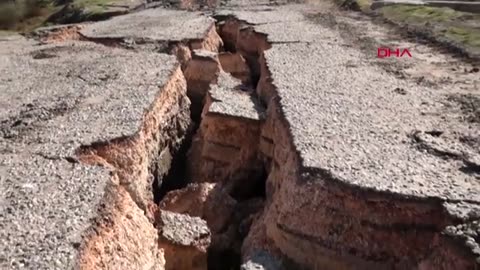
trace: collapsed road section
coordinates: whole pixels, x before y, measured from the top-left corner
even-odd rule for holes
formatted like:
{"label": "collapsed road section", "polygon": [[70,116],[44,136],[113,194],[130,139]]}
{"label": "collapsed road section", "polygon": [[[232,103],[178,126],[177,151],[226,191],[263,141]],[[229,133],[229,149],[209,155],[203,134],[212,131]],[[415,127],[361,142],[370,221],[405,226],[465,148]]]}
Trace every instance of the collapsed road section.
{"label": "collapsed road section", "polygon": [[[464,122],[462,104],[451,101],[457,89],[435,89],[400,79],[365,60],[362,52],[344,44],[340,34],[305,18],[308,5],[273,5],[234,1],[216,11],[217,22],[201,13],[156,8],[112,18],[108,21],[44,30],[39,41],[19,38],[1,42],[0,131],[0,172],[2,200],[0,221],[0,267],[10,269],[325,269],[478,269],[480,204],[478,136],[479,122]],[[394,88],[410,89],[407,95],[399,95]]]}
{"label": "collapsed road section", "polygon": [[[75,40],[58,43],[54,37],[49,45],[20,38],[2,42],[1,129],[1,154],[2,204],[1,226],[2,250],[1,269],[61,269],[77,267],[88,269],[164,269],[163,249],[158,249],[159,241],[158,232],[153,225],[155,221],[153,183],[169,171],[169,157],[174,156],[181,146],[191,125],[190,114],[190,101],[187,96],[187,85],[181,67],[175,56],[150,50],[135,51],[84,41],[86,35],[71,35]],[[213,21],[196,13],[164,11],[157,13],[156,29],[162,29],[162,41],[174,40],[182,34],[190,43],[185,45],[200,48],[209,47],[208,32],[214,28]],[[178,27],[179,32],[165,32],[175,16],[178,22],[189,21],[195,26],[188,30]]]}

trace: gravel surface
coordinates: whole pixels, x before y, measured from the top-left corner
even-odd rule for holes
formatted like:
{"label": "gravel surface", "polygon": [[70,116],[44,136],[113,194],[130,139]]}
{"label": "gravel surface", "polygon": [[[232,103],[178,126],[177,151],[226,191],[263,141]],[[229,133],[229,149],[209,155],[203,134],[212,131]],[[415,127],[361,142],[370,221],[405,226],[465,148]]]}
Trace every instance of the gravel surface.
{"label": "gravel surface", "polygon": [[[338,31],[314,23],[307,19],[291,22],[288,18],[299,18],[302,14],[302,6],[292,5],[261,12],[246,10],[230,13],[242,20],[257,24],[255,30],[268,34],[269,41],[274,41],[273,47],[264,54],[275,86],[281,99],[280,104],[290,125],[295,145],[300,152],[304,167],[330,174],[336,179],[359,187],[422,198],[431,197],[454,200],[480,201],[480,186],[477,169],[478,149],[461,138],[479,138],[479,124],[462,121],[460,105],[448,101],[448,95],[462,91],[456,88],[437,86],[433,87],[421,86],[408,80],[400,79],[376,65],[372,65],[363,53],[345,42]],[[440,144],[418,140],[415,134],[433,137],[439,136]],[[457,151],[459,143],[467,151]],[[279,21],[278,17],[285,17],[285,22]],[[283,15],[286,10],[290,10],[289,16]]]}
{"label": "gravel surface", "polygon": [[218,79],[218,84],[212,85],[209,91],[213,101],[209,109],[209,113],[215,113],[224,115],[244,118],[254,120],[261,120],[264,116],[264,110],[258,100],[252,96],[253,89],[245,88],[248,86],[243,86],[240,80],[234,78],[229,74],[221,72]]}
{"label": "gravel surface", "polygon": [[136,134],[144,113],[178,64],[173,56],[150,53],[135,53],[88,43],[74,43],[29,47],[23,40],[19,40],[17,50],[2,47],[12,47],[12,43],[0,43],[0,145],[0,269],[67,269],[73,267],[76,251],[81,242],[81,236],[96,213],[97,205],[102,198],[105,185],[110,178],[109,172],[101,168],[81,165],[71,157],[78,146]]}
{"label": "gravel surface", "polygon": [[241,265],[241,270],[281,270],[285,269],[285,267],[281,261],[267,252],[262,250],[258,251],[257,251],[251,256],[249,258],[245,263]]}
{"label": "gravel surface", "polygon": [[202,247],[207,247],[210,242],[210,231],[205,220],[198,217],[192,217],[188,215],[161,210],[160,212],[159,225],[159,233],[162,238],[172,243],[173,244],[188,247],[197,246]]}
{"label": "gravel surface", "polygon": [[[10,55],[2,55],[0,99],[8,105],[0,107],[1,131],[2,136],[11,141],[29,144],[30,151],[49,156],[67,156],[73,154],[69,151],[81,145],[90,144],[96,141],[107,141],[115,138],[134,135],[142,121],[144,112],[154,100],[160,87],[166,82],[171,73],[178,65],[174,56],[151,53],[135,53],[88,43],[69,43],[60,45],[50,45],[35,47],[25,53]],[[74,65],[71,59],[75,59]]]}
{"label": "gravel surface", "polygon": [[87,25],[80,33],[88,38],[97,39],[119,39],[139,41],[179,41],[203,38],[208,30],[213,26],[215,20],[202,15],[198,12],[191,12],[158,8],[159,9],[149,9],[123,16],[115,17],[109,20],[93,24]]}
{"label": "gravel surface", "polygon": [[[102,197],[105,185],[109,179],[108,172],[99,167],[85,166],[78,164],[73,164],[65,160],[53,160],[30,154],[27,148],[16,147],[15,153],[0,154],[0,192],[1,196],[0,207],[0,269],[65,269],[72,268],[75,263],[76,252],[82,241],[82,234],[90,224],[90,219],[96,215],[96,206]],[[3,149],[8,142],[0,141],[0,148]]]}

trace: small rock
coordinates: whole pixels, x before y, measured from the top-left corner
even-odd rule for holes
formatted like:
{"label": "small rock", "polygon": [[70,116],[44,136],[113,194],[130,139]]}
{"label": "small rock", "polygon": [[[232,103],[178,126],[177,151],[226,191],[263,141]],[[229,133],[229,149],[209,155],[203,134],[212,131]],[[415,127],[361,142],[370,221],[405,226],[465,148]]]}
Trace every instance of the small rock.
{"label": "small rock", "polygon": [[205,221],[197,217],[192,217],[188,215],[177,214],[169,211],[160,210],[158,221],[159,237],[159,247],[164,249],[166,263],[165,270],[207,270],[207,250],[211,241],[210,232]]}
{"label": "small rock", "polygon": [[160,203],[159,206],[161,209],[171,211],[177,213],[187,214],[194,217],[199,217],[204,219],[213,233],[220,231],[225,227],[233,212],[236,202],[232,197],[217,184],[211,183],[201,183],[199,184],[191,184],[182,189],[169,192]]}
{"label": "small rock", "polygon": [[241,266],[241,270],[281,270],[285,269],[282,262],[277,258],[273,256],[269,253],[265,251],[258,251],[252,256]]}
{"label": "small rock", "polygon": [[470,249],[475,249],[473,248],[477,247],[477,245],[474,241],[470,240],[468,240],[467,239],[466,244]]}

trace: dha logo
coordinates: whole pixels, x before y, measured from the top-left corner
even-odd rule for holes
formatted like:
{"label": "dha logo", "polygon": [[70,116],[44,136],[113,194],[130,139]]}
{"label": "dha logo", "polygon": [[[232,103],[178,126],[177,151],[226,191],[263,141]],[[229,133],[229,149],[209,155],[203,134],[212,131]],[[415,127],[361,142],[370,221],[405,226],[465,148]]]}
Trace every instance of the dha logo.
{"label": "dha logo", "polygon": [[412,56],[408,49],[400,49],[398,48],[394,50],[392,50],[389,48],[378,48],[377,51],[377,57],[380,58],[387,58],[392,56],[393,55],[398,58],[405,57],[407,56],[411,58]]}

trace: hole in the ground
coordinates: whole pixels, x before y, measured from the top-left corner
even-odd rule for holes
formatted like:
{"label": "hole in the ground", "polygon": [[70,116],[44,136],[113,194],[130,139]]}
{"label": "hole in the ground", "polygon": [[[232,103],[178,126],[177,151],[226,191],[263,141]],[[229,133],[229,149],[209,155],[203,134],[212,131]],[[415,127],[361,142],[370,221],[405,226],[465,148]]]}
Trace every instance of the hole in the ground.
{"label": "hole in the ground", "polygon": [[[234,213],[229,219],[226,226],[223,230],[212,235],[212,243],[207,252],[207,264],[209,270],[236,270],[241,268],[241,249],[244,239],[248,234],[253,219],[253,215],[262,209],[266,195],[266,181],[268,174],[263,165],[263,161],[259,159],[248,163],[247,168],[234,171],[226,182],[209,179],[209,181],[222,183],[230,195],[236,202]],[[158,204],[168,192],[186,187],[191,180],[187,174],[187,169],[192,163],[187,156],[192,147],[193,137],[198,131],[202,120],[201,112],[203,111],[205,90],[209,88],[209,84],[217,82],[212,73],[217,72],[214,63],[218,64],[221,60],[213,61],[208,55],[192,51],[192,58],[185,68],[184,74],[187,79],[188,94],[191,101],[190,107],[192,123],[191,128],[180,148],[173,157],[168,158],[170,166],[169,170],[163,174],[158,174],[153,184],[154,200]],[[261,40],[264,36],[258,35],[250,28],[243,36],[239,35],[242,23],[236,20],[228,19],[226,23],[223,19],[218,27],[220,36],[223,40],[225,46],[219,50],[233,55],[225,56],[231,60],[232,66],[236,66],[235,58],[238,57],[243,60],[244,69],[232,68],[232,70],[241,70],[236,74],[230,73],[233,77],[249,76],[245,80],[241,79],[249,89],[256,89],[261,73],[259,58],[265,48],[266,40]],[[238,44],[237,38],[242,38],[246,36],[248,40],[242,43],[241,50],[237,48]],[[256,94],[254,90],[252,98],[257,99]],[[214,165],[210,170],[217,170]],[[155,171],[161,171],[158,167]]]}
{"label": "hole in the ground", "polygon": [[[171,160],[171,164],[169,169],[166,175],[161,179],[161,175],[155,174],[155,178],[153,183],[154,201],[157,205],[165,195],[170,191],[183,188],[188,184],[186,172],[186,157],[189,150],[192,144],[192,139],[194,134],[196,130],[195,124],[192,123],[185,137],[185,138],[177,152]],[[157,164],[157,166],[161,166],[161,164]],[[156,168],[157,172],[160,168]]]}
{"label": "hole in the ground", "polygon": [[241,255],[239,251],[234,249],[222,250],[216,250],[212,248],[209,248],[207,262],[208,266],[208,270],[240,270],[241,262]]}
{"label": "hole in the ground", "polygon": [[242,262],[242,257],[241,250],[243,242],[249,233],[251,225],[253,221],[252,215],[258,212],[263,206],[266,194],[266,181],[268,174],[262,165],[261,169],[253,169],[239,178],[238,182],[233,179],[229,180],[235,184],[231,189],[230,195],[237,201],[237,205],[235,209],[235,213],[230,221],[229,227],[225,233],[231,232],[231,239],[229,244],[219,243],[222,239],[215,241],[208,251],[208,270],[222,270],[226,269],[235,270],[239,270]]}
{"label": "hole in the ground", "polygon": [[259,55],[257,54],[246,54],[244,55],[247,65],[249,66],[251,74],[251,82],[254,88],[256,88],[258,84],[260,77],[260,65],[258,59],[259,59]]}
{"label": "hole in the ground", "polygon": [[219,16],[215,18],[221,22],[218,27],[219,34],[223,41],[225,50],[233,54],[238,54],[242,56],[249,70],[249,81],[247,84],[256,89],[261,75],[261,67],[259,59],[261,54],[272,46],[267,41],[267,36],[261,33],[256,32],[252,26],[233,17],[229,16]]}
{"label": "hole in the ground", "polygon": [[236,53],[236,40],[237,34],[236,32],[240,26],[240,22],[234,19],[229,16],[216,16],[214,17],[217,22],[217,31],[221,38],[223,42],[223,46],[222,50],[227,52]]}
{"label": "hole in the ground", "polygon": [[260,197],[265,199],[266,191],[266,180],[268,176],[267,171],[262,167],[253,169],[243,174],[230,180],[233,184],[230,194],[232,197],[238,201],[243,201],[254,198]]}

